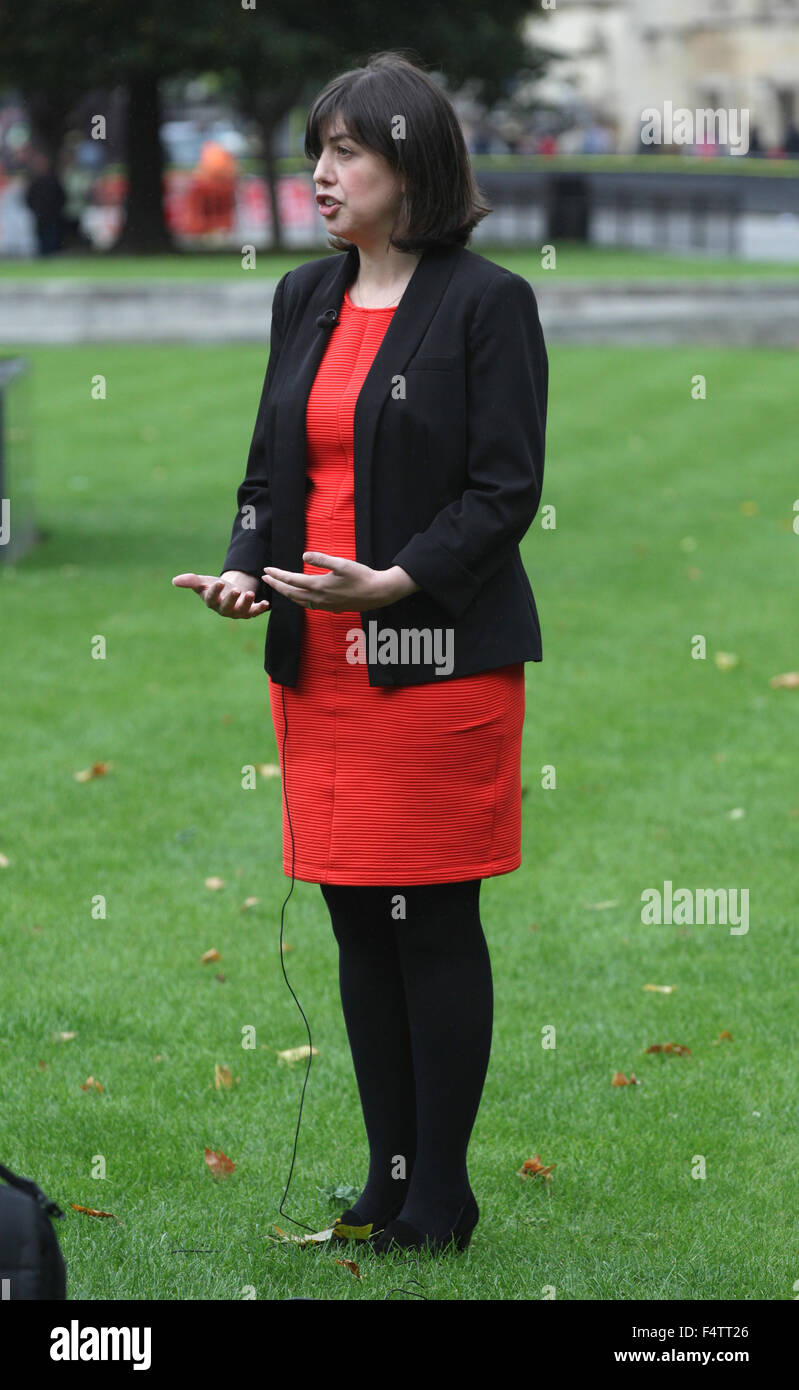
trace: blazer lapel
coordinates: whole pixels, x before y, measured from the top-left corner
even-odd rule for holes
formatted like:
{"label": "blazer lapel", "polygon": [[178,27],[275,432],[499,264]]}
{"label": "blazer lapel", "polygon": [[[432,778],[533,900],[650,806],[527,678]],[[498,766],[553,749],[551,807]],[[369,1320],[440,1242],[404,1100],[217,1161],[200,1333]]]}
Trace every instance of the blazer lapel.
{"label": "blazer lapel", "polygon": [[[327,310],[341,310],[345,288],[354,281],[359,264],[356,246],[332,260],[308,300],[293,335],[290,353],[295,364],[292,391],[281,398],[276,416],[275,462],[273,471],[274,515],[280,520],[273,537],[273,562],[279,567],[302,572],[305,537],[304,517],[306,481],[306,411],[308,397],[332,331],[318,326],[316,320]],[[373,448],[380,413],[391,391],[393,377],[403,373],[423,337],[452,276],[460,246],[431,248],[424,250],[390,322],[357,398],[354,416],[354,499],[356,552],[359,563],[372,564],[371,516]]]}

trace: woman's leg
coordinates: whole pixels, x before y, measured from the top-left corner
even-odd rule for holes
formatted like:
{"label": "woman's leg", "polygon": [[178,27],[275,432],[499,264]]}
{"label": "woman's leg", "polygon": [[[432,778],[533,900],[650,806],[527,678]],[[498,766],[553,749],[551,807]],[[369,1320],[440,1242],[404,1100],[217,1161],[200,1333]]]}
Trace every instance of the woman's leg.
{"label": "woman's leg", "polygon": [[466,1155],[488,1068],[493,1026],[493,984],[489,952],[479,914],[480,878],[459,883],[410,886],[389,891],[406,896],[406,918],[395,923],[409,1019],[417,1105],[417,1142],[415,1163],[401,1217],[426,1235],[444,1237],[453,1229],[460,1210],[470,1191]]}
{"label": "woman's leg", "polygon": [[390,906],[390,889],[383,887],[320,884],[339,949],[339,978],[341,998],[370,1151],[369,1172],[365,1188],[354,1206],[364,1222],[383,1220],[405,1195],[414,1161],[416,1139],[413,1064],[403,981]]}

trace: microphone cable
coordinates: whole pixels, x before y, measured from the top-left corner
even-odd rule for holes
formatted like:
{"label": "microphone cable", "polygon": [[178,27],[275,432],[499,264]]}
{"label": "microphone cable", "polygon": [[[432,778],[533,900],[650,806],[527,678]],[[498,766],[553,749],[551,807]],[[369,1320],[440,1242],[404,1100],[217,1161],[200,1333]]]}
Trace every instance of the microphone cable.
{"label": "microphone cable", "polygon": [[[287,715],[285,699],[285,685],[281,683],[281,693],[283,717],[283,733],[281,779],[285,809],[291,840],[291,886],[281,908],[280,935],[280,959],[285,982],[295,1001],[305,1023],[308,1039],[309,1052],[307,1068],[301,1094],[291,1162],[287,1183],[278,1209],[280,1215],[307,1230],[315,1233],[315,1228],[297,1220],[282,1210],[287,1196],[295,1163],[303,1103],[312,1062],[313,1048],[310,1026],[300,1003],[289,981],[285,966],[283,944],[284,910],[294,888],[295,845],[288,801],[286,778],[286,757]],[[339,322],[338,309],[328,308],[316,320],[317,328],[332,330]]]}
{"label": "microphone cable", "polygon": [[280,935],[280,957],[284,978],[306,1025],[309,1050],[308,1064],[302,1089],[289,1176],[279,1208],[279,1214],[307,1230],[315,1233],[315,1228],[297,1220],[283,1211],[283,1204],[286,1199],[295,1162],[304,1096],[312,1061],[313,1049],[310,1027],[306,1016],[288,978],[285,967],[283,944],[284,910],[294,888],[294,874],[295,846],[288,801],[286,781],[286,752],[287,718],[285,699],[285,685],[281,684],[281,691],[284,727],[281,759],[282,763],[282,777],[283,797],[291,839],[291,886],[281,908]]}

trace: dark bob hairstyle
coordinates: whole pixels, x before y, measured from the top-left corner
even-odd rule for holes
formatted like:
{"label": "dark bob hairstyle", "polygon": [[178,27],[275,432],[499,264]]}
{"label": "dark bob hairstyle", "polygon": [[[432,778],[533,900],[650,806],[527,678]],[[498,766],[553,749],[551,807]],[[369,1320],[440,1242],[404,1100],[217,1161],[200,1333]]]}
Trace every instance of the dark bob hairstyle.
{"label": "dark bob hairstyle", "polygon": [[[372,54],[364,67],[352,69],[332,79],[316,97],[307,116],[305,139],[305,156],[318,161],[329,121],[340,122],[357,142],[386,158],[394,170],[405,176],[406,188],[388,243],[401,251],[417,251],[438,246],[466,244],[476,224],[493,209],[480,198],[459,120],[449,98],[422,69],[393,50]],[[348,251],[353,243],[331,234],[328,242],[334,250]],[[404,235],[396,234],[398,226],[404,228]]]}

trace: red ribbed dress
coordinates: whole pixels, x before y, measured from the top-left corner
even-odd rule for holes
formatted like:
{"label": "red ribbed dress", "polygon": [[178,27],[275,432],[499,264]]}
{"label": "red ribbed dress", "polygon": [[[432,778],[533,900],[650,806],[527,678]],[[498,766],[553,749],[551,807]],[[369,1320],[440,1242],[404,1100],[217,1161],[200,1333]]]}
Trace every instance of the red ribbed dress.
{"label": "red ribbed dress", "polygon": [[[520,663],[464,677],[398,687],[370,687],[366,663],[347,662],[348,630],[362,627],[359,613],[305,609],[297,686],[285,688],[269,679],[270,702],[283,780],[283,872],[292,875],[297,879],[317,883],[396,886],[465,880],[508,873],[521,864],[520,752],[525,705],[524,666]],[[353,421],[356,399],[395,309],[355,307],[345,291],[336,332],[331,335],[307,401],[306,549],[356,560],[353,485]],[[325,568],[304,561],[304,573],[326,573]],[[288,729],[283,766],[284,697]]]}

